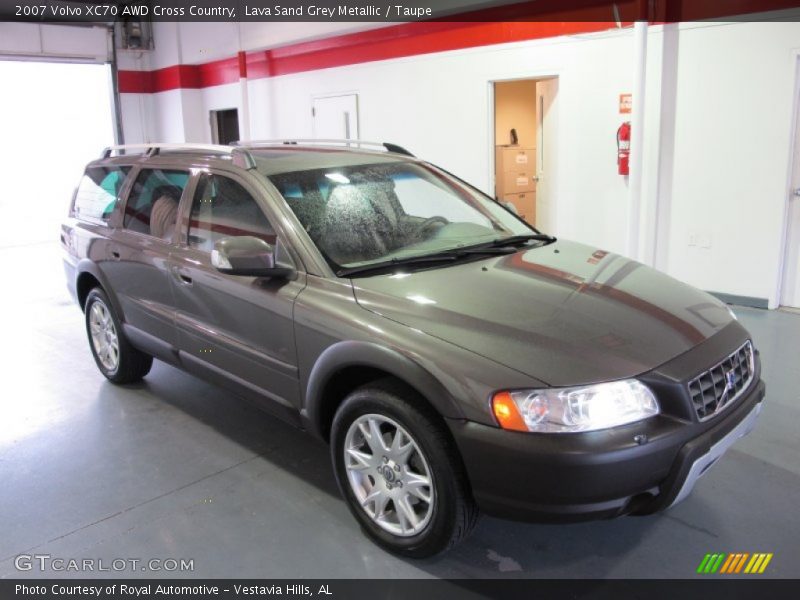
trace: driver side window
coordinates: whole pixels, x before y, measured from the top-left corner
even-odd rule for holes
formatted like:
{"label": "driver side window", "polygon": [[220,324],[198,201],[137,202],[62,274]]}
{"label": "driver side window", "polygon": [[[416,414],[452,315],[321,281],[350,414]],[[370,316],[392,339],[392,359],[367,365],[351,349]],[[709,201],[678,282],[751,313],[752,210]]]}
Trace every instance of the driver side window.
{"label": "driver side window", "polygon": [[272,226],[250,193],[234,180],[220,175],[206,173],[201,176],[193,199],[188,230],[188,246],[211,253],[216,241],[224,237],[241,236],[254,236],[274,245],[276,240],[276,235]]}

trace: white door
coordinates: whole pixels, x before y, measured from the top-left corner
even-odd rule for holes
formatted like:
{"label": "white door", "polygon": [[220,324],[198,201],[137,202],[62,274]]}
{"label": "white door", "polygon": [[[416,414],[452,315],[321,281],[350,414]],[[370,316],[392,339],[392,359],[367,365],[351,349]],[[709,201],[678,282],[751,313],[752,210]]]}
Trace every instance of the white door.
{"label": "white door", "polygon": [[318,139],[358,139],[359,135],[358,128],[358,98],[356,93],[347,95],[313,98],[313,129],[314,137]]}
{"label": "white door", "polygon": [[536,219],[537,228],[548,233],[553,233],[555,226],[556,196],[557,130],[558,113],[557,109],[558,77],[537,81],[537,158]]}
{"label": "white door", "polygon": [[797,101],[798,114],[795,127],[795,141],[792,166],[792,178],[789,196],[787,240],[780,304],[787,307],[800,308],[800,97]]}

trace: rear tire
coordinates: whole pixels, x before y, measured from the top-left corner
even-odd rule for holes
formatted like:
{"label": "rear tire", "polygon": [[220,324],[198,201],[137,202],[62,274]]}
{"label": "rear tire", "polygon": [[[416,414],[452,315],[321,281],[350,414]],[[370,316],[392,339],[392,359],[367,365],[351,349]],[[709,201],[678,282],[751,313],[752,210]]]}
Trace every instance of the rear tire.
{"label": "rear tire", "polygon": [[98,368],[105,377],[116,384],[124,384],[138,381],[148,374],[152,366],[153,358],[133,347],[125,336],[119,319],[102,288],[97,287],[89,292],[84,308],[86,327],[90,348]]}
{"label": "rear tire", "polygon": [[363,530],[371,539],[386,550],[406,557],[419,558],[430,557],[454,546],[469,534],[477,521],[479,512],[473,500],[461,458],[440,417],[416,393],[394,380],[383,380],[358,388],[345,399],[337,411],[332,424],[331,447],[334,470],[340,490]]}

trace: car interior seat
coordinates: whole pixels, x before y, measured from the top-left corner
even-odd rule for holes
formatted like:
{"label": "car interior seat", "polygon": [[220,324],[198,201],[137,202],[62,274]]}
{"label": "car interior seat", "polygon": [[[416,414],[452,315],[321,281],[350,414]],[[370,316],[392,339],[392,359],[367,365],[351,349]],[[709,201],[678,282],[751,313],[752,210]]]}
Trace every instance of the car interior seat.
{"label": "car interior seat", "polygon": [[338,263],[343,264],[374,259],[386,254],[391,246],[385,235],[385,218],[377,212],[361,187],[356,185],[339,185],[332,189],[326,207],[322,228],[321,245],[329,256]]}
{"label": "car interior seat", "polygon": [[156,199],[152,206],[150,217],[150,234],[156,237],[167,240],[172,237],[175,227],[177,218],[179,201],[181,190],[175,186],[160,186],[154,190],[153,195]]}

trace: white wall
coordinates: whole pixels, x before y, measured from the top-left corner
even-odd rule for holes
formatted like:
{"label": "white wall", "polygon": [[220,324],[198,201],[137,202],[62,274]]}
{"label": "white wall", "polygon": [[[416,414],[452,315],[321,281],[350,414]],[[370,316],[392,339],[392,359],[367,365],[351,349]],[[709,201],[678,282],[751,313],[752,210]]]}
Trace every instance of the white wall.
{"label": "white wall", "polygon": [[[794,81],[794,48],[800,49],[800,23],[755,23],[731,26],[683,27],[676,52],[678,81],[675,97],[674,164],[670,180],[671,225],[666,233],[666,260],[662,267],[684,280],[706,289],[769,299],[775,307],[785,204],[787,200],[787,169],[789,160]],[[690,237],[711,247],[689,246]]]}
{"label": "white wall", "polygon": [[[642,248],[646,257],[658,223],[656,266],[679,278],[704,289],[766,299],[775,306],[788,158],[793,86],[793,48],[800,47],[800,23],[711,23],[649,28],[643,195]],[[361,138],[397,142],[488,191],[492,189],[490,81],[553,75],[559,75],[558,110],[557,202],[553,233],[621,253],[625,253],[628,192],[626,179],[616,174],[615,129],[630,116],[618,115],[618,94],[633,90],[633,31],[616,31],[501,45],[355,65],[249,81],[251,138],[312,137],[312,96],[352,91],[359,94]],[[156,139],[210,141],[208,110],[242,106],[238,83],[190,92],[169,92],[152,95]],[[182,27],[166,58],[153,57],[154,66],[165,66],[188,48],[189,29]],[[237,50],[238,39],[215,40],[231,57]],[[258,39],[256,27],[266,36],[267,25],[251,24],[245,39]]]}

